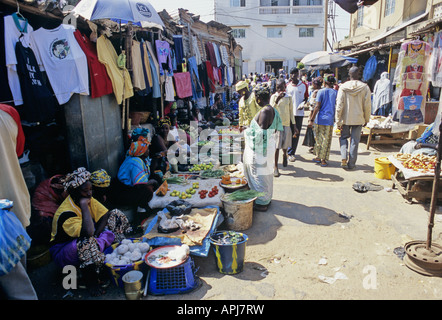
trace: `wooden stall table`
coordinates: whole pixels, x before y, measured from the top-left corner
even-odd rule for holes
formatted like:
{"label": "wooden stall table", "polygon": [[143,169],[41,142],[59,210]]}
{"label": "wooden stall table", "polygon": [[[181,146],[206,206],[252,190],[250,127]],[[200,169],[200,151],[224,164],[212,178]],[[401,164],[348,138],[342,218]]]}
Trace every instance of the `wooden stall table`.
{"label": "wooden stall table", "polygon": [[[362,135],[368,135],[367,142],[367,150],[369,150],[370,146],[376,144],[403,144],[406,139],[408,135],[408,131],[406,132],[392,133],[391,128],[387,129],[373,128],[363,127]],[[376,138],[379,137],[379,139]]]}
{"label": "wooden stall table", "polygon": [[[391,177],[392,183],[392,189],[396,188],[399,192],[408,202],[412,203],[412,199],[422,200],[431,199],[432,195],[432,190],[434,178],[434,173],[429,173],[417,172],[413,170],[405,168],[400,161],[393,156],[389,156],[388,159],[397,169]],[[438,200],[442,200],[442,194],[440,191],[438,194]]]}

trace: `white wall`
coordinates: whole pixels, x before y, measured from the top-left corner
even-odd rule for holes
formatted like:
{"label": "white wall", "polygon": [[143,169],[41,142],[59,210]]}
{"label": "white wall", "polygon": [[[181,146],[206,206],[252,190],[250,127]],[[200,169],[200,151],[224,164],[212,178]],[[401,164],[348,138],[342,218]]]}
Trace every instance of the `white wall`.
{"label": "white wall", "polygon": [[[299,14],[292,14],[291,7],[260,7],[266,9],[272,9],[289,10],[290,14],[259,14],[259,0],[246,0],[246,7],[230,7],[230,0],[215,0],[215,16],[216,20],[233,28],[242,28],[246,30],[246,38],[237,38],[236,40],[243,48],[243,60],[248,61],[248,73],[253,72],[264,73],[264,60],[283,61],[288,70],[292,67],[296,66],[296,62],[301,60],[307,54],[316,51],[322,50],[323,42],[323,10],[321,13]],[[279,25],[282,29],[282,38],[267,38],[267,27],[278,27]],[[299,27],[314,27],[314,37],[299,37]],[[298,9],[318,9],[318,7],[295,7]]]}

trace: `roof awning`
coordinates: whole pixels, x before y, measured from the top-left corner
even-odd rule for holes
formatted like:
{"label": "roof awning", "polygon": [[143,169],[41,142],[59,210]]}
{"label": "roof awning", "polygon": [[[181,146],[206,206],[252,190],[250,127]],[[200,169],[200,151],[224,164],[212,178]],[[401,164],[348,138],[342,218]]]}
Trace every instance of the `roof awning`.
{"label": "roof awning", "polygon": [[418,21],[424,18],[428,15],[428,11],[416,17],[405,22],[400,25],[395,27],[384,33],[376,37],[361,44],[359,46],[363,46],[371,44],[383,39],[393,34]]}
{"label": "roof awning", "polygon": [[350,57],[359,55],[359,54],[371,51],[375,51],[384,49],[392,47],[399,45],[404,41],[402,40],[397,40],[399,41],[395,41],[384,44],[377,46],[367,48],[352,52],[345,55],[346,57]]}
{"label": "roof awning", "polygon": [[415,26],[409,28],[413,28],[415,29],[411,31],[411,33],[409,29],[408,32],[409,31],[411,35],[415,35],[427,32],[433,28],[437,26],[442,23],[442,17],[438,17],[430,20],[424,21],[420,23]]}

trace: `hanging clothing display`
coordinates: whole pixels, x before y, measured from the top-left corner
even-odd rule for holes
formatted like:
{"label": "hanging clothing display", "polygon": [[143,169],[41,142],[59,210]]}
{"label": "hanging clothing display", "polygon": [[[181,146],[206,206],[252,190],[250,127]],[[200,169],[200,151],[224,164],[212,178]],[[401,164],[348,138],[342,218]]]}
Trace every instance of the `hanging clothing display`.
{"label": "hanging clothing display", "polygon": [[160,75],[165,75],[165,70],[169,71],[168,72],[168,75],[173,75],[173,70],[171,53],[171,49],[169,43],[166,41],[156,40],[155,42],[157,57],[159,65],[159,69]]}
{"label": "hanging clothing display", "polygon": [[17,72],[20,82],[21,91],[23,98],[23,105],[17,106],[16,107],[20,114],[21,120],[31,123],[43,123],[52,121],[55,116],[55,109],[56,103],[55,98],[47,84],[47,79],[44,79],[36,58],[32,49],[23,45],[21,41],[18,41],[15,48],[17,63]]}
{"label": "hanging clothing display", "polygon": [[120,69],[117,64],[118,56],[115,49],[109,39],[105,35],[101,35],[97,40],[97,52],[99,61],[105,65],[108,74],[112,82],[113,90],[118,104],[122,104],[123,100],[134,96],[132,83],[130,75],[127,69]]}
{"label": "hanging clothing display", "polygon": [[165,85],[165,101],[171,102],[175,101],[175,93],[172,76],[166,76]]}
{"label": "hanging clothing display", "polygon": [[430,73],[431,79],[433,86],[438,87],[442,87],[442,31],[438,31],[434,36],[433,49],[430,66]]}
{"label": "hanging clothing display", "polygon": [[152,91],[152,74],[149,57],[148,54],[148,50],[143,40],[139,45],[140,57],[139,57],[142,69],[142,75],[144,80],[145,86],[144,90],[142,90],[138,91],[138,94],[142,96],[146,96],[150,94]]}
{"label": "hanging clothing display", "polygon": [[198,65],[200,65],[202,62],[202,58],[201,53],[199,49],[198,42],[198,40],[196,36],[192,36],[192,42],[193,52],[194,52],[197,64]]}
{"label": "hanging clothing display", "polygon": [[137,40],[132,40],[132,46],[131,50],[132,60],[132,82],[134,90],[138,91],[142,91],[146,89],[146,83],[144,73],[144,67],[143,62],[144,56],[142,56],[141,47],[140,42],[136,41]]}
{"label": "hanging clothing display", "polygon": [[20,85],[20,81],[17,72],[17,60],[15,54],[15,46],[20,37],[23,45],[26,47],[30,47],[30,39],[29,35],[33,32],[33,27],[29,24],[27,20],[15,14],[9,15],[4,17],[4,37],[5,57],[7,69],[9,87],[13,98],[15,106],[23,104],[23,100]]}
{"label": "hanging clothing display", "polygon": [[87,60],[86,56],[75,38],[74,34],[75,28],[70,25],[62,24],[58,27],[51,30],[41,28],[31,33],[32,47],[36,56],[42,63],[59,104],[64,104],[68,102],[71,96],[75,93],[89,95],[89,78]]}
{"label": "hanging clothing display", "polygon": [[87,59],[89,73],[89,77],[91,93],[91,98],[96,98],[113,93],[112,83],[107,73],[106,68],[103,64],[99,61],[97,53],[96,44],[94,43],[87,37],[78,30],[77,29],[74,33],[75,38],[85,54]]}
{"label": "hanging clothing display", "polygon": [[190,73],[188,72],[184,72],[180,73],[175,73],[173,77],[175,82],[175,88],[177,96],[182,99],[187,98],[192,96],[192,90]]}
{"label": "hanging clothing display", "polygon": [[396,87],[393,99],[393,107],[394,119],[399,119],[400,124],[408,125],[424,123],[425,101],[425,97],[427,92],[429,79],[429,57],[432,51],[432,46],[427,42],[419,40],[414,40],[403,43],[400,50],[398,62],[393,83]]}
{"label": "hanging clothing display", "polygon": [[[6,63],[5,50],[0,50],[0,102],[7,102],[12,101],[13,97],[11,91],[9,87],[7,69]],[[0,43],[5,43],[5,33],[4,14],[0,13]]]}
{"label": "hanging clothing display", "polygon": [[205,47],[206,51],[207,61],[205,62],[209,61],[212,66],[213,67],[217,67],[217,61],[215,53],[214,48],[211,42],[206,42]]}
{"label": "hanging clothing display", "polygon": [[173,38],[174,42],[175,56],[177,65],[181,64],[182,63],[185,56],[184,56],[183,37],[182,35],[174,35]]}
{"label": "hanging clothing display", "polygon": [[148,50],[149,62],[150,62],[152,78],[152,97],[155,98],[160,98],[161,96],[161,88],[160,90],[161,80],[160,73],[159,64],[154,51],[151,43],[143,40],[142,41],[147,48]]}
{"label": "hanging clothing display", "polygon": [[384,116],[388,116],[391,111],[392,110],[388,110],[390,103],[392,100],[392,89],[391,82],[389,78],[389,72],[385,72],[381,74],[381,78],[376,82],[373,92],[372,109],[372,114],[375,114]]}

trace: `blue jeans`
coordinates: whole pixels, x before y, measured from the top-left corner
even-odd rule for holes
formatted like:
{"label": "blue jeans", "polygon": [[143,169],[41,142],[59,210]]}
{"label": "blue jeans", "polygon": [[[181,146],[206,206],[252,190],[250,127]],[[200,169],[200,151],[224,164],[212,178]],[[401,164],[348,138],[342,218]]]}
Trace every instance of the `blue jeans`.
{"label": "blue jeans", "polygon": [[[342,128],[341,135],[339,139],[340,145],[341,159],[348,159],[348,168],[354,168],[356,163],[358,152],[358,148],[361,136],[362,125],[343,125]],[[348,140],[350,137],[350,147],[348,141]]]}

